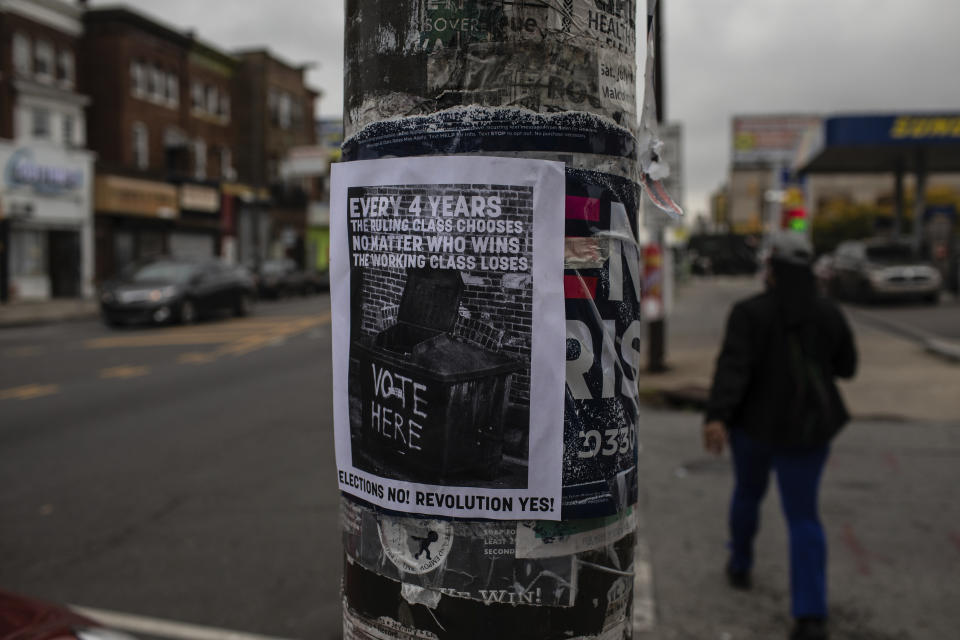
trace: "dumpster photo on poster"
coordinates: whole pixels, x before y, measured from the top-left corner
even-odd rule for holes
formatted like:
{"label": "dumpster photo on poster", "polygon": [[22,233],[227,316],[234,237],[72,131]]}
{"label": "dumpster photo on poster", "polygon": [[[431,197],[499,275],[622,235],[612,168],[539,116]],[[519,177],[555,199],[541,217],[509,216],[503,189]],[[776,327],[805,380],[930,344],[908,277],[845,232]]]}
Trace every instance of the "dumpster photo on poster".
{"label": "dumpster photo on poster", "polygon": [[565,339],[563,285],[564,165],[555,162],[487,157],[433,157],[362,161],[335,165],[332,186],[331,260],[336,449],[340,489],[369,502],[402,512],[500,518],[559,518],[562,470]]}

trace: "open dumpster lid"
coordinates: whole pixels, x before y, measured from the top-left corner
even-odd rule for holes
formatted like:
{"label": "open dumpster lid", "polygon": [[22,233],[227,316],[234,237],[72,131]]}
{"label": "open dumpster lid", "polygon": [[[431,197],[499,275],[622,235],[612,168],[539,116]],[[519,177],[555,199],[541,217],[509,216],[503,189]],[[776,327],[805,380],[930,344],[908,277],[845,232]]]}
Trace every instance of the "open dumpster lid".
{"label": "open dumpster lid", "polygon": [[454,326],[458,315],[460,299],[464,286],[460,272],[455,270],[409,269],[407,273],[407,279],[398,311],[398,321],[443,332],[451,330]]}
{"label": "open dumpster lid", "polygon": [[810,131],[801,143],[794,161],[794,168],[802,173],[883,173],[896,171],[898,167],[906,171],[922,170],[931,173],[960,171],[960,112],[954,113],[934,113],[836,116],[825,119],[823,125]]}

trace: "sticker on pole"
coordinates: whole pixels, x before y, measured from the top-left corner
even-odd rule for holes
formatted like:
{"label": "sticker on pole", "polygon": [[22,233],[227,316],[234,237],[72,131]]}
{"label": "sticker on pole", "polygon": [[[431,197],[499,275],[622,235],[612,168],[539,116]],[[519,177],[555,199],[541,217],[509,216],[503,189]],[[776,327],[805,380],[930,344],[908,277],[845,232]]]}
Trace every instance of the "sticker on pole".
{"label": "sticker on pole", "polygon": [[339,486],[341,490],[371,503],[400,512],[461,517],[508,519],[560,519],[562,477],[564,382],[566,343],[564,316],[564,164],[548,161],[483,157],[427,157],[350,162],[334,165],[331,189],[331,288],[333,317],[334,423]]}

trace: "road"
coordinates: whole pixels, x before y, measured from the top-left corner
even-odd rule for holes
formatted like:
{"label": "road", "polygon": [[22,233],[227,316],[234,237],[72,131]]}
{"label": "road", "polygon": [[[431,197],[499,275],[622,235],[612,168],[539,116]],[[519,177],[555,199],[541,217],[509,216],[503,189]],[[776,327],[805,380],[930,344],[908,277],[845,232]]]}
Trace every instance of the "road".
{"label": "road", "polygon": [[206,322],[188,327],[110,330],[93,321],[0,331],[0,583],[5,588],[60,602],[281,637],[340,638],[338,501],[332,452],[329,313],[328,296],[260,305],[252,318]]}
{"label": "road", "polygon": [[889,303],[854,307],[887,322],[895,324],[919,333],[950,340],[960,340],[960,298],[945,293],[940,304],[936,306],[920,303]]}
{"label": "road", "polygon": [[[251,319],[211,321],[188,327],[109,330],[94,321],[0,330],[0,586],[50,600],[146,617],[278,637],[329,640],[340,638],[339,585],[341,559],[331,421],[329,298],[319,297],[261,304]],[[917,639],[951,637],[959,619],[949,605],[960,596],[954,576],[960,559],[960,513],[951,497],[959,480],[960,426],[957,420],[856,420],[838,441],[824,487],[823,504],[831,551],[831,579],[836,639]],[[754,595],[731,594],[723,585],[724,511],[731,484],[728,461],[708,458],[698,450],[700,415],[644,409],[641,430],[641,509],[652,574],[649,608],[656,622],[640,639],[782,637],[788,624],[784,528],[774,498],[768,499]],[[681,290],[671,326],[671,364],[680,380],[708,376],[730,302],[759,287],[750,280],[698,281]],[[907,383],[896,372],[916,371],[909,380],[953,380],[959,368],[934,359],[901,338],[856,325],[864,357],[858,396],[871,405]],[[936,403],[918,394],[914,414]]]}

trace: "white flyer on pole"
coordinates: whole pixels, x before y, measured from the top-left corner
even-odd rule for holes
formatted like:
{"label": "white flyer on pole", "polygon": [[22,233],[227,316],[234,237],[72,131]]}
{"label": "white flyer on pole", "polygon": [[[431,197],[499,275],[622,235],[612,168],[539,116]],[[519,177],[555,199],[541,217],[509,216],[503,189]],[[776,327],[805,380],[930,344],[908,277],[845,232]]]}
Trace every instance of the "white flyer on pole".
{"label": "white flyer on pole", "polygon": [[565,183],[563,163],[512,158],[455,156],[383,159],[334,164],[331,188],[331,290],[336,458],[340,490],[371,503],[398,512],[474,518],[559,520],[561,511],[566,343],[563,277]]}

